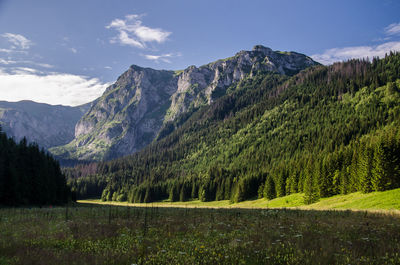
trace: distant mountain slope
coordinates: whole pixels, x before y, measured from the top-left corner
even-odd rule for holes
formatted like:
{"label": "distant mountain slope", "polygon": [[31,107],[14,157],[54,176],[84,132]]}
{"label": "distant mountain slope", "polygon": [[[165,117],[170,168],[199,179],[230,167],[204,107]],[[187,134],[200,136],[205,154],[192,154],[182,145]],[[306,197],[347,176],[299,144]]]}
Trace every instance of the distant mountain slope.
{"label": "distant mountain slope", "polygon": [[[222,96],[235,90],[235,84],[261,73],[275,73],[281,75],[292,75],[310,66],[318,64],[308,57],[299,53],[274,51],[259,45],[254,47],[252,51],[241,51],[232,57],[214,62],[200,67],[191,66],[181,71],[166,71],[140,67],[133,65],[111,86],[102,95],[76,125],[75,138],[72,142],[64,146],[50,149],[52,153],[63,159],[100,160],[105,160],[131,154],[145,147],[157,137],[157,139],[164,137],[176,129],[176,123],[177,119],[185,120],[200,107],[210,104]],[[188,114],[182,119],[182,114]]]}
{"label": "distant mountain slope", "polygon": [[74,137],[74,129],[77,122],[89,108],[91,104],[86,104],[81,106],[75,107],[37,103],[32,101],[8,102],[0,101],[0,124],[4,131],[11,137],[18,141],[25,137],[27,138],[28,142],[36,142],[39,146],[47,149],[51,147],[65,144],[71,141]]}

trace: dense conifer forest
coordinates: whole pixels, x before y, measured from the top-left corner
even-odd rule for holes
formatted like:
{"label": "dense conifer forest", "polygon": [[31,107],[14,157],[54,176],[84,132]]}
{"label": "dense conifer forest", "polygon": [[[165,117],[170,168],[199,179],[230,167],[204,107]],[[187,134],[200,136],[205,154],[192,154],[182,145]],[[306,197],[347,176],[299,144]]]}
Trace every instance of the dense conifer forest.
{"label": "dense conifer forest", "polygon": [[2,132],[0,126],[0,205],[16,206],[25,205],[43,205],[60,204],[65,203],[70,195],[70,191],[66,184],[66,178],[62,173],[58,162],[50,154],[39,148],[38,144],[28,144],[25,138],[18,144],[11,138],[8,138],[6,134]]}
{"label": "dense conifer forest", "polygon": [[202,107],[178,124],[168,124],[164,127],[177,129],[163,131],[158,139],[138,153],[108,162],[87,164],[64,170],[70,180],[70,185],[79,198],[100,197],[104,200],[112,200],[136,202],[149,202],[168,199],[172,201],[184,201],[197,198],[203,201],[230,199],[233,203],[262,196],[270,199],[300,192],[304,194],[305,202],[311,203],[323,197],[359,191],[366,192],[386,190],[400,187],[400,53],[392,53],[383,59],[363,60],[353,60],[328,66],[318,66],[307,69],[294,76],[283,76],[271,73],[261,73],[249,77],[237,84],[232,93],[222,97],[209,106]]}

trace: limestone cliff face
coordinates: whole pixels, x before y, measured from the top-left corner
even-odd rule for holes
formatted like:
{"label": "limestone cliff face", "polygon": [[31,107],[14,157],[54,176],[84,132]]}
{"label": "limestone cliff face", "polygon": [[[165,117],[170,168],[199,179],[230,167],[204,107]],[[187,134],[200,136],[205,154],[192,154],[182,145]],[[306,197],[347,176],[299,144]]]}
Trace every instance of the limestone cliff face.
{"label": "limestone cliff face", "polygon": [[66,144],[74,139],[74,131],[75,125],[78,121],[89,108],[90,104],[75,107],[71,107],[58,105],[57,106],[29,101],[11,102],[0,101],[0,124],[8,136],[12,137],[17,141],[21,140],[24,136],[30,142],[36,142],[40,147],[47,148],[54,146]]}
{"label": "limestone cliff face", "polygon": [[317,64],[311,58],[301,54],[293,52],[281,52],[273,51],[269,48],[258,45],[251,51],[242,51],[230,58],[220,60],[197,68],[194,66],[189,67],[179,74],[176,93],[172,97],[172,103],[165,121],[172,120],[182,113],[186,111],[191,105],[196,106],[204,104],[209,104],[218,97],[225,94],[228,87],[248,76],[252,76],[261,72],[275,72],[288,75],[294,74],[307,67]]}
{"label": "limestone cliff face", "polygon": [[175,120],[179,115],[199,106],[209,104],[219,97],[227,93],[227,88],[244,79],[258,73],[271,72],[290,75],[316,63],[310,58],[304,55],[292,52],[278,52],[262,46],[255,46],[252,51],[242,51],[230,58],[221,60],[199,67],[191,66],[182,71],[168,71],[143,68],[133,65],[112,85],[108,88],[100,98],[96,100],[91,108],[75,126],[75,139],[67,145],[50,149],[52,153],[62,158],[68,158],[88,160],[100,160],[109,159],[133,153],[147,145],[155,138],[165,122]]}
{"label": "limestone cliff face", "polygon": [[75,126],[75,139],[66,146],[53,148],[50,151],[57,156],[64,158],[68,158],[88,160],[97,160],[108,159],[132,153],[138,150],[151,142],[155,136],[162,124],[165,113],[170,104],[170,98],[176,89],[176,77],[173,71],[165,71],[155,70],[148,68],[143,68],[133,65],[123,74],[118,79],[114,84],[107,88],[103,95],[94,102],[93,106],[82,118]]}

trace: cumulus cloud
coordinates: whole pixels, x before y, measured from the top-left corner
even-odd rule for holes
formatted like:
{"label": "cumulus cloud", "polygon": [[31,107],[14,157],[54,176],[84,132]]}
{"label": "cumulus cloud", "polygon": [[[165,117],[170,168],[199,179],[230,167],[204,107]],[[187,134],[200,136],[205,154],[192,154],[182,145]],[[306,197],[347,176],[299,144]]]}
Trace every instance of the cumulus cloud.
{"label": "cumulus cloud", "polygon": [[20,67],[7,72],[0,69],[0,100],[12,101],[29,100],[56,105],[57,104],[75,106],[89,102],[99,97],[110,83],[102,83],[99,79],[76,75],[61,73],[43,73],[31,68],[24,68]]}
{"label": "cumulus cloud", "polygon": [[22,35],[18,34],[9,33],[5,33],[1,35],[1,36],[5,38],[13,45],[12,48],[13,49],[19,49],[26,50],[30,48],[33,44],[34,43]]}
{"label": "cumulus cloud", "polygon": [[338,48],[327,49],[324,53],[320,54],[315,54],[311,56],[314,60],[326,65],[328,65],[338,61],[344,61],[355,58],[367,58],[371,59],[374,57],[378,57],[383,58],[387,54],[388,54],[392,51],[400,51],[400,41],[397,40],[396,35],[400,35],[400,23],[394,23],[384,28],[384,32],[387,37],[375,39],[374,41],[385,41],[387,42],[378,45],[362,46],[357,46]]}
{"label": "cumulus cloud", "polygon": [[78,52],[77,49],[73,48],[68,49],[73,53],[76,54]]}
{"label": "cumulus cloud", "polygon": [[159,28],[153,28],[143,25],[141,18],[143,17],[140,15],[133,14],[125,16],[125,19],[114,19],[110,24],[105,27],[108,29],[115,29],[119,34],[110,40],[111,43],[121,43],[119,44],[140,48],[146,48],[146,43],[151,42],[163,43],[167,40],[171,33]]}
{"label": "cumulus cloud", "polygon": [[395,23],[391,24],[385,28],[385,33],[388,35],[395,35],[400,34],[400,23]]}
{"label": "cumulus cloud", "polygon": [[314,60],[323,64],[328,65],[338,61],[344,61],[355,58],[367,58],[371,59],[374,57],[378,57],[382,58],[391,51],[400,51],[400,42],[388,42],[380,45],[370,46],[359,46],[339,48],[327,49],[324,53],[320,54],[316,54],[311,56]]}

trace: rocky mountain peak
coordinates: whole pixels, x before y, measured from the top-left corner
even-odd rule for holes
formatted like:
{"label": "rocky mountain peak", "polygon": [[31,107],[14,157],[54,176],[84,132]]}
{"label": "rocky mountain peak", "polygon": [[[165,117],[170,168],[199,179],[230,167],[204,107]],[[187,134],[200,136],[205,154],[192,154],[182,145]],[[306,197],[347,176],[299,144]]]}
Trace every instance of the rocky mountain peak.
{"label": "rocky mountain peak", "polygon": [[270,48],[260,45],[255,45],[252,50],[252,51],[256,52],[260,52],[266,54],[264,55],[270,54],[274,51]]}
{"label": "rocky mountain peak", "polygon": [[53,153],[58,156],[78,159],[95,160],[108,159],[132,153],[142,148],[151,142],[166,125],[182,114],[195,110],[200,106],[210,104],[218,98],[226,94],[229,87],[242,80],[261,73],[271,72],[288,75],[292,75],[309,66],[316,64],[311,58],[299,53],[274,51],[261,45],[257,45],[250,51],[242,51],[229,58],[219,60],[199,67],[191,66],[181,71],[156,70],[133,65],[117,79],[115,83],[109,87],[77,124],[75,130],[75,139],[66,146],[51,149]]}

